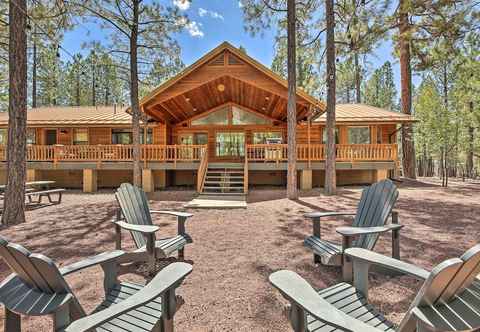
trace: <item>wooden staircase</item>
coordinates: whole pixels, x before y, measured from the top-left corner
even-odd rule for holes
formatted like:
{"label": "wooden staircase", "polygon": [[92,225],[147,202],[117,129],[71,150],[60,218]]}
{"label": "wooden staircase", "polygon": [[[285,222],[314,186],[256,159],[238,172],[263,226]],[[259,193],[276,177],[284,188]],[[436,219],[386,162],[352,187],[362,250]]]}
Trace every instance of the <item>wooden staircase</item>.
{"label": "wooden staircase", "polygon": [[244,195],[244,167],[242,163],[209,163],[208,165],[202,190],[200,194],[203,195],[216,195],[221,196]]}

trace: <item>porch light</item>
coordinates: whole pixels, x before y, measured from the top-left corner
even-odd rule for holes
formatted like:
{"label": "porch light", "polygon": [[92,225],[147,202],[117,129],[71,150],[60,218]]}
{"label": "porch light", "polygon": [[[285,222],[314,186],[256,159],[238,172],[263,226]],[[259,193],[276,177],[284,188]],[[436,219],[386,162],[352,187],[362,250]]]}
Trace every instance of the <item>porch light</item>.
{"label": "porch light", "polygon": [[198,108],[193,108],[193,112],[194,110],[196,113],[197,109]]}
{"label": "porch light", "polygon": [[188,102],[190,102],[190,98],[187,97],[184,99]]}
{"label": "porch light", "polygon": [[225,90],[225,86],[223,84],[219,84],[217,87],[218,91],[223,92]]}
{"label": "porch light", "polygon": [[267,96],[265,98],[266,102],[267,101],[271,98]]}

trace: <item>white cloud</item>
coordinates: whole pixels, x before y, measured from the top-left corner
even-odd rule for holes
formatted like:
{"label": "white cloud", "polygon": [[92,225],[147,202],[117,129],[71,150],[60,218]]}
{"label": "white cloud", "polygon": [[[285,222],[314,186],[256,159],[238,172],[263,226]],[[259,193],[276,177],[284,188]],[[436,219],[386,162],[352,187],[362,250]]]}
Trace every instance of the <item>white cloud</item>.
{"label": "white cloud", "polygon": [[201,38],[204,36],[204,32],[201,29],[202,24],[195,21],[188,22],[185,27],[187,28],[186,29],[192,37],[197,37]]}
{"label": "white cloud", "polygon": [[238,6],[239,8],[243,8],[244,6],[241,0],[238,1]]}
{"label": "white cloud", "polygon": [[190,8],[191,2],[190,0],[173,0],[173,4],[179,8],[181,10],[186,10]]}
{"label": "white cloud", "polygon": [[219,13],[214,11],[210,11],[203,8],[199,8],[198,12],[199,16],[203,17],[208,15],[209,16],[215,19],[217,19],[224,20],[224,16]]}

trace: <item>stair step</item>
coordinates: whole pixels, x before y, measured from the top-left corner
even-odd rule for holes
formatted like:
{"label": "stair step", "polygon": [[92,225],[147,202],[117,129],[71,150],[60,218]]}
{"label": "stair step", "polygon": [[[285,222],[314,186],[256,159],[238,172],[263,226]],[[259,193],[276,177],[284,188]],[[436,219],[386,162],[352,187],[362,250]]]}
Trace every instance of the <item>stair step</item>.
{"label": "stair step", "polygon": [[243,185],[245,183],[242,181],[211,181],[207,180],[206,179],[205,184],[209,183],[207,184],[239,184]]}
{"label": "stair step", "polygon": [[243,175],[244,171],[242,170],[228,170],[212,169],[207,169],[207,173],[220,173],[224,174],[235,173],[242,173]]}
{"label": "stair step", "polygon": [[[215,178],[227,178],[226,176],[220,175],[208,175],[207,173],[206,178],[206,179]],[[245,177],[241,176],[228,176],[228,179],[242,179]]]}
{"label": "stair step", "polygon": [[204,189],[219,190],[229,190],[233,189],[236,190],[240,189],[243,190],[243,186],[241,187],[218,187],[204,186]]}

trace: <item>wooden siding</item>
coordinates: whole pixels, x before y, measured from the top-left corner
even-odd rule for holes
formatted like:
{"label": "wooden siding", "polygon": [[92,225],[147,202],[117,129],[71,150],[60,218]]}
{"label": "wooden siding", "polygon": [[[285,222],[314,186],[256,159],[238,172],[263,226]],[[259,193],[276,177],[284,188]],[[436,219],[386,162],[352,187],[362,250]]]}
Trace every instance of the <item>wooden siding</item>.
{"label": "wooden siding", "polygon": [[73,132],[72,128],[61,128],[57,129],[57,144],[66,145],[71,145],[73,141]]}
{"label": "wooden siding", "polygon": [[94,127],[90,127],[92,128],[89,128],[89,145],[97,145],[101,144],[105,145],[112,144],[111,133],[111,128]]}

